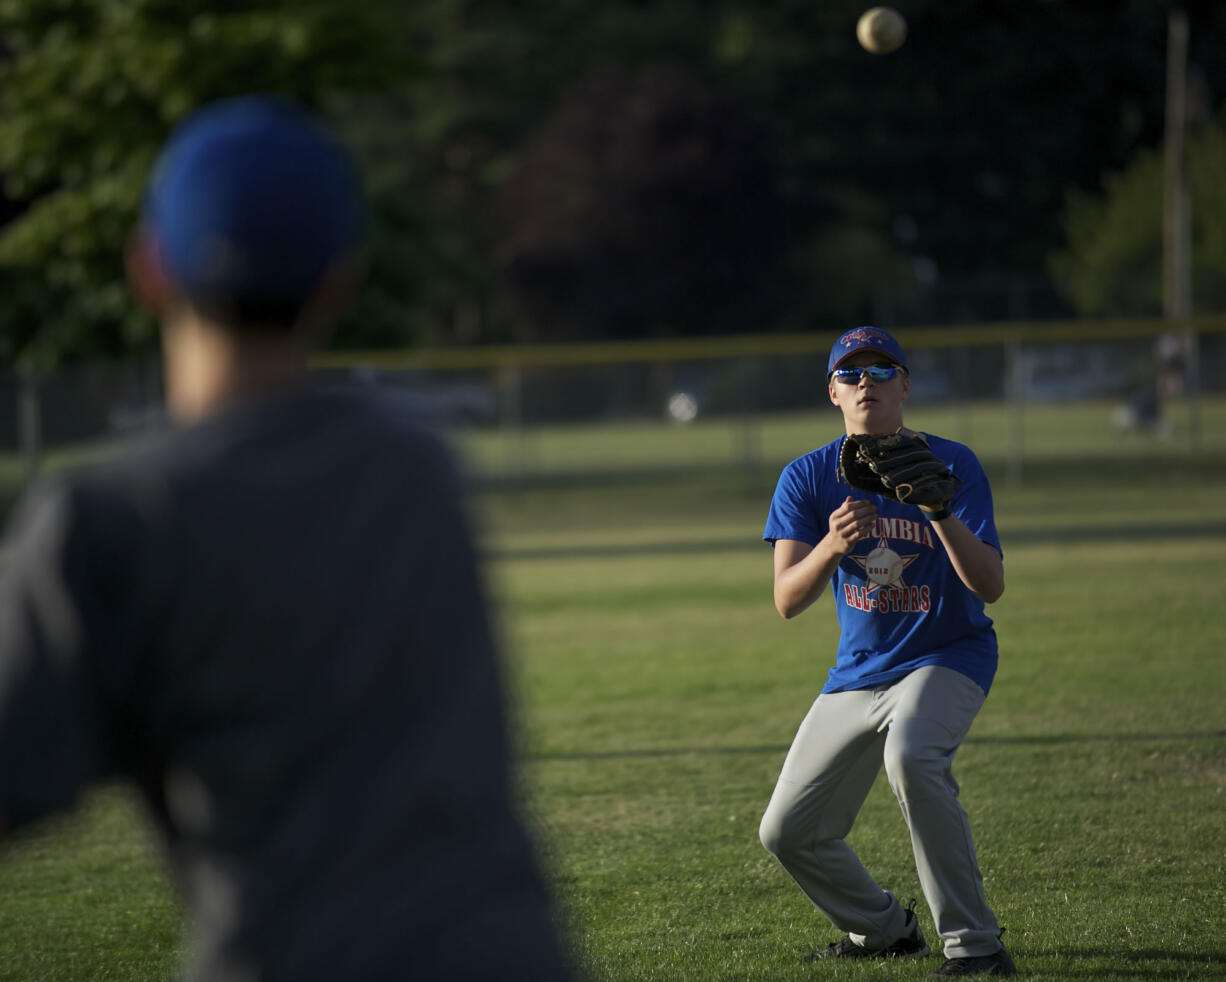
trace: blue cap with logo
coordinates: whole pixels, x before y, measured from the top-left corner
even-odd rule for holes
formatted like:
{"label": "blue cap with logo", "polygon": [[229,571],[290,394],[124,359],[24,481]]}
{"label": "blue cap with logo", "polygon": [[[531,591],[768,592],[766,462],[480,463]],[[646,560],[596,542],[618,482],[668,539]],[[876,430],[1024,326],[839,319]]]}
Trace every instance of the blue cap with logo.
{"label": "blue cap with logo", "polygon": [[833,372],[847,357],[862,351],[871,351],[884,355],[892,361],[905,369],[907,365],[901,346],[889,333],[882,329],[870,326],[860,326],[846,332],[837,339],[832,347],[828,362],[828,374]]}
{"label": "blue cap with logo", "polygon": [[143,223],[156,244],[164,269],[191,300],[232,305],[255,311],[282,311],[306,301],[334,261],[358,248],[364,223],[357,176],[346,153],[308,113],[290,101],[271,95],[248,95],[216,102],[192,114],[173,131],[152,174],[144,200]]}

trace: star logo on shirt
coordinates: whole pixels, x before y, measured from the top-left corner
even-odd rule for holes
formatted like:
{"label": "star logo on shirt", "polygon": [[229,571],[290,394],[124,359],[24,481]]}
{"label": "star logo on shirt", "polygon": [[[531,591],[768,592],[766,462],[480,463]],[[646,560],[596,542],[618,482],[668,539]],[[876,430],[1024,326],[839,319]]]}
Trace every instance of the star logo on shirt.
{"label": "star logo on shirt", "polygon": [[870,593],[882,586],[903,588],[907,586],[903,578],[903,571],[917,559],[919,555],[901,556],[889,547],[887,539],[881,538],[877,547],[864,556],[855,556],[849,557],[864,569],[868,583],[868,592]]}

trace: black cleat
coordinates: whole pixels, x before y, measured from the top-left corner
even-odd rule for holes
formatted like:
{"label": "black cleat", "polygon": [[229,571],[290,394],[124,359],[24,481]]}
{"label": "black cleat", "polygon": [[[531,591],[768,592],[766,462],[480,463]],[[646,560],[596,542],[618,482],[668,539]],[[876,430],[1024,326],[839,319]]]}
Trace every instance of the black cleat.
{"label": "black cleat", "polygon": [[947,959],[931,976],[989,975],[1011,976],[1016,974],[1016,968],[1008,951],[1003,947],[994,953],[984,956],[975,956]]}
{"label": "black cleat", "polygon": [[875,949],[869,949],[856,943],[848,936],[806,956],[804,961],[812,961],[830,958],[867,958],[872,959],[922,957],[930,953],[930,948],[923,936],[916,916],[914,912],[915,900],[913,899],[906,909],[904,925],[905,929],[904,935],[886,947]]}

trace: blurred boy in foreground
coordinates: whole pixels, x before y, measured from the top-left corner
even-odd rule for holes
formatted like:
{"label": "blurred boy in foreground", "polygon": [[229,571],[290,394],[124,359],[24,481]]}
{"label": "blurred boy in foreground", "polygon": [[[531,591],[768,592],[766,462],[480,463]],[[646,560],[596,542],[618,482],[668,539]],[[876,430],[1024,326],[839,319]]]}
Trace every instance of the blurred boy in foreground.
{"label": "blurred boy in foreground", "polygon": [[173,134],[149,183],[142,221],[128,254],[132,284],[162,325],[167,398],[176,429],[155,446],[47,489],[26,503],[0,585],[0,822],[7,831],[72,805],[90,783],[118,776],[136,784],[162,833],[187,906],[193,942],[189,978],[204,980],[564,979],[568,977],[536,857],[514,810],[502,689],[497,653],[454,462],[440,443],[383,406],[376,392],[323,388],[308,379],[307,358],[359,280],[362,214],[355,175],[340,148],[300,109],[272,97],[245,97],[205,107]]}

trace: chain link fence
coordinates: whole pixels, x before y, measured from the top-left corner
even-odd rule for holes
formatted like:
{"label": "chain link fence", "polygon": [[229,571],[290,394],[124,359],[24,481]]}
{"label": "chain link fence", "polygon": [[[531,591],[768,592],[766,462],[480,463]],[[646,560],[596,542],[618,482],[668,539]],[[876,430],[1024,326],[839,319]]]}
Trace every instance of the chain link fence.
{"label": "chain link fence", "polygon": [[[698,460],[634,437],[653,427],[679,427],[723,421],[729,436],[702,451],[704,463],[723,456],[730,467],[756,458],[756,423],[766,416],[813,410],[825,405],[826,356],[832,337],[817,335],[759,335],[698,340],[428,351],[330,352],[318,356],[317,371],[330,378],[362,381],[391,389],[407,411],[438,427],[473,437],[489,449],[477,457],[478,477],[526,479],[562,467],[691,466]],[[1096,400],[1110,402],[1118,431],[1166,427],[1165,406],[1182,403],[1192,440],[1196,439],[1198,401],[1226,392],[1226,317],[1182,324],[1180,331],[1161,321],[1007,323],[939,329],[897,329],[911,366],[912,406],[951,406],[994,400],[1021,412],[1027,405]],[[104,448],[163,420],[161,367],[155,358],[127,363],[84,365],[41,375],[0,369],[0,482],[22,485],[51,462]],[[616,459],[586,460],[573,451],[567,461],[544,460],[531,438],[541,430],[599,425],[630,426]]]}

